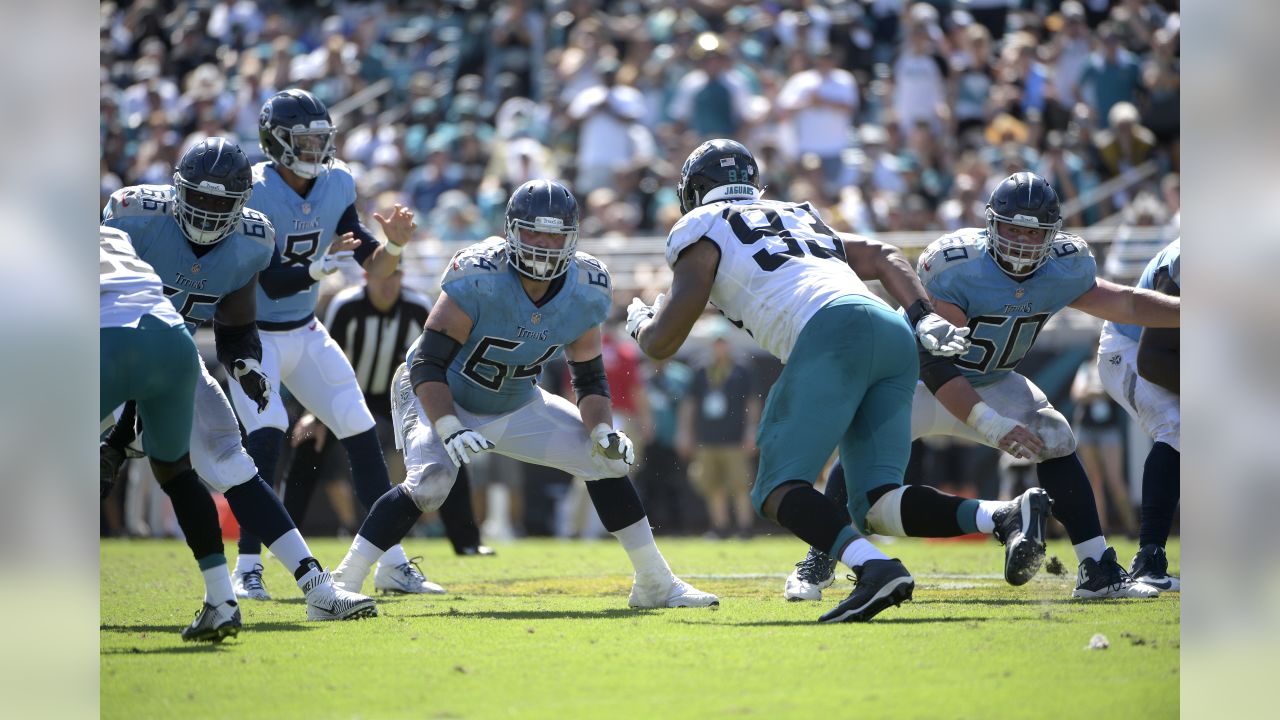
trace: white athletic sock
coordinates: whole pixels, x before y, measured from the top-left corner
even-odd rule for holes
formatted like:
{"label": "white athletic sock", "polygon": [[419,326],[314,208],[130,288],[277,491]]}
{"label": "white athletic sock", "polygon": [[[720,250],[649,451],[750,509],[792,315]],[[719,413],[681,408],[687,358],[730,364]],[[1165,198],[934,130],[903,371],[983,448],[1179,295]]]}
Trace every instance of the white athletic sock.
{"label": "white athletic sock", "polygon": [[205,594],[204,601],[211,605],[217,605],[235,599],[230,578],[226,564],[221,565],[201,570],[205,585]]}
{"label": "white athletic sock", "polygon": [[335,570],[341,575],[344,585],[358,587],[362,585],[373,565],[385,553],[367,539],[357,534],[348,552]]}
{"label": "white athletic sock", "polygon": [[873,545],[866,538],[860,537],[848,544],[842,553],[840,560],[851,568],[859,566],[869,560],[888,560],[888,556]]}
{"label": "white athletic sock", "polygon": [[[305,541],[298,530],[294,528],[282,535],[268,547],[271,552],[282,564],[290,576],[294,576],[300,565],[304,559],[313,556]],[[299,581],[299,587],[302,587],[302,581]]]}
{"label": "white athletic sock", "polygon": [[617,538],[628,555],[637,575],[652,578],[656,576],[675,577],[657,547],[646,515],[631,525],[612,533]]}
{"label": "white athletic sock", "polygon": [[1073,546],[1079,562],[1083,562],[1087,558],[1095,561],[1099,560],[1108,547],[1104,536],[1100,535]]}
{"label": "white athletic sock", "polygon": [[408,559],[404,550],[401,544],[396,544],[386,551],[379,560],[379,565],[393,568],[408,563]]}
{"label": "white athletic sock", "polygon": [[1001,501],[981,500],[976,512],[975,523],[979,532],[989,534],[993,532],[995,527],[993,519],[993,513],[1010,505],[1008,501]]}
{"label": "white athletic sock", "polygon": [[243,574],[252,570],[255,565],[262,564],[261,554],[242,554],[237,557],[235,569],[236,574]]}

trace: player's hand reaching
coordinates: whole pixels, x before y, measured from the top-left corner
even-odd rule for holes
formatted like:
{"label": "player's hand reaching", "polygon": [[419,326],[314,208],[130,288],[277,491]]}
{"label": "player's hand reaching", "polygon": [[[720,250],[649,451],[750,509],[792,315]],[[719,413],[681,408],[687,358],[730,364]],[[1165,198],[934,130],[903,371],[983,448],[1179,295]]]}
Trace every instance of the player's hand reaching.
{"label": "player's hand reaching", "polygon": [[600,423],[591,431],[592,449],[595,453],[611,460],[623,460],[629,465],[635,465],[635,453],[632,441],[622,432],[617,430],[605,423]]}
{"label": "player's hand reaching", "polygon": [[414,211],[400,204],[395,204],[391,213],[386,218],[376,212],[372,216],[380,224],[389,243],[403,248],[412,238],[417,226],[414,220]]}
{"label": "player's hand reaching", "polygon": [[259,413],[265,412],[269,404],[271,395],[271,384],[263,372],[258,361],[251,359],[238,359],[234,362],[233,374],[247,396],[255,402]]}
{"label": "player's hand reaching", "polygon": [[434,422],[434,429],[441,439],[452,462],[459,468],[471,462],[471,456],[493,449],[495,445],[477,431],[464,427],[455,415],[446,415]]}
{"label": "player's hand reaching", "polygon": [[333,274],[343,267],[349,266],[358,270],[354,258],[354,250],[359,247],[360,241],[351,233],[346,233],[338,238],[331,244],[328,253],[313,259],[308,269],[312,278],[318,282],[325,276]]}
{"label": "player's hand reaching", "polygon": [[1039,436],[1017,421],[1002,415],[983,402],[978,402],[971,411],[966,423],[982,434],[990,444],[1015,457],[1035,460],[1045,445]]}
{"label": "player's hand reaching", "polygon": [[628,308],[628,318],[626,324],[626,330],[633,338],[638,340],[638,334],[643,326],[651,321],[665,303],[666,298],[665,294],[659,294],[652,306],[646,304],[638,297],[634,298]]}
{"label": "player's hand reaching", "polygon": [[936,313],[927,313],[915,324],[915,333],[925,350],[936,356],[949,357],[962,355],[968,351],[971,345],[969,338],[970,327],[957,327]]}

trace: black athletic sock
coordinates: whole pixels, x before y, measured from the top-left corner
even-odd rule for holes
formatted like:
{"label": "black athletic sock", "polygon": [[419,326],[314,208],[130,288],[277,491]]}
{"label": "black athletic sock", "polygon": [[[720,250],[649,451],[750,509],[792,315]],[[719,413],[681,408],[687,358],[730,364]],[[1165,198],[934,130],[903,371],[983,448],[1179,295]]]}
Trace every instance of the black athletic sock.
{"label": "black athletic sock", "polygon": [[1064,526],[1073,545],[1101,536],[1102,532],[1094,495],[1086,473],[1075,452],[1069,455],[1040,462],[1036,467],[1040,485],[1053,500],[1053,514]]}
{"label": "black athletic sock", "polygon": [[306,441],[296,447],[286,475],[283,502],[287,511],[297,526],[302,526],[311,500],[320,481],[320,466],[323,453],[316,450],[314,442]]}
{"label": "black athletic sock", "polygon": [[[269,490],[274,479],[279,456],[283,446],[284,432],[276,428],[266,427],[250,433],[245,440],[244,447],[258,469],[259,477],[265,479]],[[243,555],[257,555],[262,553],[261,539],[241,521],[238,552]]]}
{"label": "black athletic sock", "polygon": [[355,493],[364,508],[369,510],[391,487],[387,466],[375,428],[371,428],[364,432],[345,438],[340,441],[346,450],[350,467]]}
{"label": "black athletic sock", "polygon": [[194,470],[188,469],[161,486],[166,495],[170,498],[177,521],[184,534],[186,542],[197,560],[215,555],[222,557],[224,550],[217,510],[209,491],[199,480]]}
{"label": "black athletic sock", "polygon": [[787,529],[802,540],[833,557],[838,557],[845,544],[859,536],[847,521],[847,511],[842,513],[840,508],[810,485],[806,483],[789,491],[782,499],[776,511],[778,524]]}
{"label": "black athletic sock", "polygon": [[606,530],[612,533],[627,527],[645,517],[644,509],[636,490],[629,477],[610,478],[585,482],[591,500]]}
{"label": "black athletic sock", "polygon": [[1140,545],[1154,544],[1162,547],[1166,545],[1180,498],[1180,453],[1167,443],[1157,441],[1148,454],[1144,467],[1142,486]]}
{"label": "black athletic sock", "polygon": [[[231,488],[224,493],[230,507],[242,528],[242,541],[246,530],[269,546],[286,533],[296,528],[280,500],[260,476],[256,476],[250,480]],[[257,554],[261,552],[259,545],[256,553],[248,553],[241,549],[241,554]]]}
{"label": "black athletic sock", "polygon": [[376,547],[384,551],[399,543],[409,532],[420,517],[422,513],[403,486],[399,485],[393,487],[374,502],[358,533]]}
{"label": "black athletic sock", "polygon": [[480,532],[475,519],[468,473],[465,467],[460,469],[456,480],[448,495],[438,511],[447,536],[456,552],[461,553],[465,548],[478,546],[480,542]]}

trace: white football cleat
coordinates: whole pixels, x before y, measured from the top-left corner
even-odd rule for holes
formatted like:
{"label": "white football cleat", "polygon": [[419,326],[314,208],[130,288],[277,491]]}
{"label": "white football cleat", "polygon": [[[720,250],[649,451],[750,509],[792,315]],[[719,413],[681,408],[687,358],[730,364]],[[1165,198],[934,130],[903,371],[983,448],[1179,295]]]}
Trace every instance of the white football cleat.
{"label": "white football cleat", "polygon": [[271,599],[263,583],[262,574],[265,568],[260,564],[254,564],[251,569],[242,573],[238,571],[232,572],[231,577],[233,591],[237,599],[248,599],[264,601]]}
{"label": "white football cleat", "polygon": [[184,641],[204,641],[221,642],[224,638],[236,636],[242,627],[241,615],[237,602],[229,601],[216,606],[204,603],[191,625],[181,631],[181,636]]}
{"label": "white football cleat", "polygon": [[307,607],[307,619],[314,621],[345,620],[377,616],[376,603],[372,598],[336,587],[331,574],[327,572],[322,572],[305,584],[304,591]]}
{"label": "white football cleat", "polygon": [[635,608],[655,608],[704,607],[718,605],[719,601],[715,595],[698,590],[673,575],[669,581],[657,583],[642,583],[638,576],[635,581],[629,599],[629,606]]}
{"label": "white football cleat", "polygon": [[374,577],[374,586],[376,590],[386,593],[427,594],[443,594],[447,591],[441,586],[428,580],[418,566],[417,561],[422,560],[422,556],[417,556],[400,565],[394,566],[379,564]]}
{"label": "white football cleat", "polygon": [[830,586],[835,578],[835,568],[836,562],[824,553],[811,547],[805,558],[799,562],[787,578],[784,585],[784,598],[789,601],[806,600],[816,601],[822,599],[822,590]]}

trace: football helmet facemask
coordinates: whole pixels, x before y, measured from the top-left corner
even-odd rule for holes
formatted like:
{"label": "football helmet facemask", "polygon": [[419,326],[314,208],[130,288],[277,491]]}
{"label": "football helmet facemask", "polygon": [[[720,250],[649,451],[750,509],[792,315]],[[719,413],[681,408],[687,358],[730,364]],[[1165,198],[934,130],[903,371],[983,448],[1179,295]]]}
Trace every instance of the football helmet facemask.
{"label": "football helmet facemask", "polygon": [[735,141],[726,139],[713,139],[703,143],[691,153],[683,164],[677,190],[682,213],[687,213],[699,206],[711,202],[728,199],[759,198],[762,193],[758,166],[751,152],[743,145]]}
{"label": "football helmet facemask", "polygon": [[264,104],[259,116],[259,136],[262,149],[275,162],[303,178],[310,179],[315,178],[332,164],[336,154],[335,142],[336,128],[324,103],[311,93],[301,89],[291,89],[277,93]]}
{"label": "football helmet facemask", "polygon": [[[574,257],[578,238],[579,210],[576,200],[568,188],[558,182],[545,180],[532,180],[522,184],[512,195],[505,210],[507,259],[519,273],[534,280],[547,281],[555,278],[567,271],[570,260]],[[565,235],[562,248],[541,247],[526,241],[522,234],[529,231]]]}
{"label": "football helmet facemask", "polygon": [[[1024,278],[1035,272],[1047,259],[1050,248],[1063,224],[1058,195],[1045,179],[1031,172],[1018,172],[1006,178],[993,190],[986,208],[986,218],[989,250],[1002,269],[1013,278]],[[1033,229],[1034,233],[1009,233],[1008,226]]]}
{"label": "football helmet facemask", "polygon": [[174,213],[185,236],[194,244],[211,245],[221,241],[233,231],[252,190],[252,170],[248,158],[238,146],[220,137],[212,137],[190,148],[180,159],[173,176],[176,198]]}

